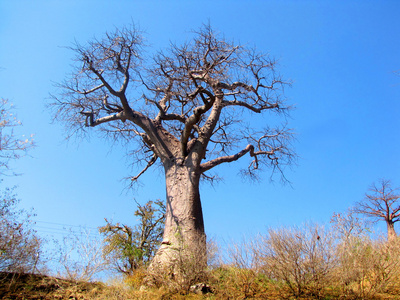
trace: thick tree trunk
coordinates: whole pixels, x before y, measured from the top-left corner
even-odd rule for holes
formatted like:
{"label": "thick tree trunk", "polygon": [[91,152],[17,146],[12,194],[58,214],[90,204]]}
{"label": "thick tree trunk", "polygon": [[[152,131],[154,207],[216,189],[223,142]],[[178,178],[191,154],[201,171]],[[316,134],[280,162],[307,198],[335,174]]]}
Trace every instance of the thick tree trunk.
{"label": "thick tree trunk", "polygon": [[388,241],[392,241],[396,239],[397,235],[394,228],[394,222],[390,221],[387,221],[387,229],[388,237]]}
{"label": "thick tree trunk", "polygon": [[192,166],[181,165],[174,163],[165,166],[166,186],[166,215],[163,241],[151,264],[151,268],[157,268],[168,269],[170,272],[179,273],[180,264],[188,264],[183,260],[192,259],[200,260],[197,262],[189,262],[205,266],[206,260],[206,242],[202,210],[199,189],[199,185],[200,173]]}

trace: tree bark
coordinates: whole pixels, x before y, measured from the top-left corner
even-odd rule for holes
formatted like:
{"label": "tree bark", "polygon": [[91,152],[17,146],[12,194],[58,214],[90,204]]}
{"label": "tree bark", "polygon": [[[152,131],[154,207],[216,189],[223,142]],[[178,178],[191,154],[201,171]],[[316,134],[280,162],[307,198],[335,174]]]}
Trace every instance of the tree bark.
{"label": "tree bark", "polygon": [[396,232],[394,228],[394,222],[393,222],[389,220],[388,222],[387,220],[387,228],[388,240],[389,242],[395,240],[397,236]]}
{"label": "tree bark", "polygon": [[[199,265],[205,263],[205,259],[206,240],[199,188],[200,175],[199,168],[194,167],[190,161],[185,164],[180,164],[174,160],[168,163],[164,163],[166,186],[166,215],[163,241],[150,266],[152,269],[157,268],[167,269],[174,268],[173,272],[176,272],[177,262],[182,260],[182,251],[185,251],[185,257],[197,257]],[[203,257],[199,257],[197,253],[203,253]],[[194,255],[187,255],[191,253]]]}

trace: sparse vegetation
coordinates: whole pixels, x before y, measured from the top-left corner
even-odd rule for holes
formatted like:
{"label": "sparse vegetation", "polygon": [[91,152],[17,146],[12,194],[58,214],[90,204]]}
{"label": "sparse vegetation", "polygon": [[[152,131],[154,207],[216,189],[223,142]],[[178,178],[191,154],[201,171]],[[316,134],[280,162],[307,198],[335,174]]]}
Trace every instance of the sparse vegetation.
{"label": "sparse vegetation", "polygon": [[[8,285],[8,290],[3,288],[1,296],[8,295],[9,299],[33,299],[47,290],[46,299],[84,299],[397,299],[400,292],[400,239],[389,242],[384,238],[370,238],[362,228],[344,233],[338,229],[344,227],[334,223],[332,227],[326,227],[315,224],[307,224],[300,227],[286,228],[270,228],[267,233],[231,246],[224,260],[215,261],[207,266],[200,263],[206,260],[201,256],[207,253],[215,254],[215,246],[211,252],[203,249],[187,249],[178,247],[173,266],[179,270],[147,268],[143,265],[137,268],[108,284],[92,283],[54,278],[36,275],[2,274],[2,286]],[[18,293],[26,298],[10,298]]]}
{"label": "sparse vegetation", "polygon": [[18,209],[18,205],[19,201],[14,193],[14,189],[5,189],[0,195],[0,271],[13,272],[29,272],[36,271],[39,267],[42,252],[40,247],[42,242],[35,232],[32,228],[32,223],[31,216],[32,214],[22,209]]}
{"label": "sparse vegetation", "polygon": [[[0,186],[0,272],[31,272],[37,270],[41,261],[41,240],[33,229],[32,212],[18,208],[20,200],[16,197],[15,187],[10,188],[8,187]],[[5,99],[0,99],[0,176],[11,175],[17,175],[12,171],[11,162],[25,155],[28,150],[34,145],[31,138],[19,137],[13,130],[22,124],[16,117],[13,111],[13,106]],[[0,178],[0,185],[2,182],[2,178]]]}
{"label": "sparse vegetation", "polygon": [[99,273],[109,269],[109,260],[103,258],[104,241],[100,237],[95,235],[89,230],[85,228],[80,228],[79,230],[74,232],[72,231],[60,241],[56,240],[55,243],[55,260],[57,263],[56,271],[58,276],[69,280],[82,281],[89,281],[96,277]]}

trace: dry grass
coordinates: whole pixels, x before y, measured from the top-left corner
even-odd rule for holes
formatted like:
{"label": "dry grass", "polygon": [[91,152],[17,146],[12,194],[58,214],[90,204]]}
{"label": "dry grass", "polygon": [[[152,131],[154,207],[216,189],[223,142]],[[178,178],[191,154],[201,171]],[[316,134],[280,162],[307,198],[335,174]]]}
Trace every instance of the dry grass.
{"label": "dry grass", "polygon": [[82,281],[75,281],[62,279],[43,275],[33,274],[7,273],[3,271],[0,275],[0,295],[1,299],[92,299],[98,295],[102,294],[105,288],[104,284],[98,283],[93,283]]}
{"label": "dry grass", "polygon": [[160,289],[165,289],[168,293],[185,295],[189,294],[191,286],[207,281],[207,253],[206,249],[196,247],[198,246],[190,247],[189,244],[172,250],[169,255],[170,255],[169,261],[174,261],[173,265],[169,265],[165,266],[157,264],[154,264],[149,267],[146,278],[147,283]]}
{"label": "dry grass", "polygon": [[[231,247],[226,263],[214,259],[214,263],[205,267],[198,263],[204,261],[203,254],[185,249],[177,253],[175,270],[180,272],[175,274],[166,272],[152,273],[143,268],[136,269],[134,273],[106,284],[67,280],[39,275],[23,275],[7,273],[0,273],[0,299],[120,299],[287,299],[400,299],[400,239],[390,243],[383,240],[372,240],[364,236],[348,235],[345,239],[339,238],[332,232],[316,225],[307,225],[303,227],[270,230],[267,235],[258,237]],[[204,295],[200,289],[195,290],[190,287],[198,284],[208,291]],[[150,274],[156,284],[146,286]]]}

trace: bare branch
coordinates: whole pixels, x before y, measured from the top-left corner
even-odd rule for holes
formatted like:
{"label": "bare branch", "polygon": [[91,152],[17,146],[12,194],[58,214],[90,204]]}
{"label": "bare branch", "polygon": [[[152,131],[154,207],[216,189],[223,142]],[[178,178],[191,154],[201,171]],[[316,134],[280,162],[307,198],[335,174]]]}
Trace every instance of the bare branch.
{"label": "bare branch", "polygon": [[137,175],[133,177],[131,177],[131,181],[133,182],[138,180],[138,178],[150,168],[156,161],[158,157],[154,154],[153,154],[151,158],[148,162],[144,169]]}
{"label": "bare branch", "polygon": [[76,92],[83,95],[87,95],[96,91],[104,87],[104,84],[101,84],[89,90],[84,90],[82,91],[76,90]]}
{"label": "bare branch", "polygon": [[10,168],[10,161],[17,159],[25,155],[30,148],[34,147],[34,143],[31,135],[28,137],[23,136],[19,137],[17,135],[14,131],[14,128],[23,125],[16,117],[13,112],[13,106],[5,99],[0,99],[0,174],[5,175]]}
{"label": "bare branch", "polygon": [[264,105],[260,107],[255,107],[246,102],[237,100],[232,100],[234,101],[225,101],[223,102],[224,106],[240,106],[248,109],[252,111],[257,113],[261,113],[263,110],[270,109],[279,109],[279,104],[277,103],[270,104],[268,105]]}
{"label": "bare branch", "polygon": [[97,126],[101,124],[116,120],[123,120],[124,118],[124,113],[122,112],[116,114],[110,115],[94,120],[93,112],[86,112],[84,111],[80,113],[86,116],[86,126],[93,127]]}
{"label": "bare branch", "polygon": [[[223,163],[236,161],[237,160],[249,152],[254,154],[254,146],[249,144],[246,148],[237,153],[233,155],[220,157],[217,158],[202,164],[201,167],[201,172],[203,173],[209,170],[214,167]],[[254,155],[249,154],[252,156]]]}
{"label": "bare branch", "polygon": [[[184,157],[187,156],[187,146],[189,138],[193,128],[200,120],[202,115],[212,108],[215,100],[214,96],[210,94],[210,101],[205,101],[204,105],[195,108],[192,115],[186,120],[184,129],[182,133],[181,142],[181,152]],[[204,91],[199,91],[199,93],[203,93],[201,92],[207,93]]]}

